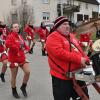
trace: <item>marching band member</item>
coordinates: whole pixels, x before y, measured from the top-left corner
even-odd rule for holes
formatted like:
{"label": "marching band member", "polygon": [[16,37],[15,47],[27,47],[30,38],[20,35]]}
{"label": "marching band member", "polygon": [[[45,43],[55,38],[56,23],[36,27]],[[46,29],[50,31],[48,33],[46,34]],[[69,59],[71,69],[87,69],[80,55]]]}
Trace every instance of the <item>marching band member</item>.
{"label": "marching band member", "polygon": [[[26,38],[28,42],[28,47],[29,45],[30,49],[29,53],[32,54],[33,53],[33,49],[35,45],[35,35],[34,37],[35,31],[35,27],[34,29],[33,25],[29,25],[31,24],[27,25],[26,24],[24,31],[25,32],[27,33]],[[33,42],[32,45],[31,47],[31,42]]]}
{"label": "marching band member", "polygon": [[0,76],[3,83],[4,81],[5,83],[5,77],[4,76],[7,69],[7,63],[8,59],[5,45],[5,41],[7,36],[6,33],[5,28],[7,28],[3,26],[5,25],[0,25],[0,62],[2,62],[2,68]]}
{"label": "marching band member", "polygon": [[[78,100],[82,100],[78,94],[76,92],[73,86],[73,82],[71,77],[66,76],[66,73],[80,69],[86,67],[86,65],[85,63],[89,61],[88,57],[86,55],[83,51],[78,43],[78,39],[77,41],[73,34],[70,34],[70,28],[68,20],[66,17],[60,16],[55,20],[54,25],[49,36],[47,37],[46,44],[46,48],[48,55],[48,61],[50,69],[50,73],[52,78],[52,84],[54,100],[70,100],[71,97],[73,100],[77,100],[77,98],[79,98]],[[77,82],[80,86],[84,86],[86,85],[84,81],[77,81]],[[83,90],[88,97],[89,97],[88,92],[88,90],[86,86]]]}
{"label": "marching band member", "polygon": [[23,71],[24,73],[23,82],[21,88],[20,88],[24,96],[27,97],[27,93],[26,89],[27,83],[29,79],[30,73],[29,65],[27,61],[26,62],[25,51],[28,52],[30,50],[28,46],[26,44],[24,40],[20,34],[19,33],[19,25],[17,23],[13,23],[15,24],[12,24],[12,30],[10,34],[8,36],[6,40],[6,44],[5,42],[7,49],[8,47],[8,60],[10,64],[11,74],[11,79],[12,95],[16,98],[20,98],[20,97],[17,92],[16,85],[16,79],[18,71],[19,66]]}
{"label": "marching band member", "polygon": [[40,41],[42,46],[42,56],[46,56],[45,49],[45,45],[46,39],[49,34],[49,32],[46,27],[44,23],[45,22],[41,22],[41,25],[38,32],[39,32]]}
{"label": "marching band member", "polygon": [[80,34],[80,38],[79,43],[82,48],[87,55],[90,56],[91,54],[91,49],[93,42],[91,39],[91,33],[87,32],[86,33]]}

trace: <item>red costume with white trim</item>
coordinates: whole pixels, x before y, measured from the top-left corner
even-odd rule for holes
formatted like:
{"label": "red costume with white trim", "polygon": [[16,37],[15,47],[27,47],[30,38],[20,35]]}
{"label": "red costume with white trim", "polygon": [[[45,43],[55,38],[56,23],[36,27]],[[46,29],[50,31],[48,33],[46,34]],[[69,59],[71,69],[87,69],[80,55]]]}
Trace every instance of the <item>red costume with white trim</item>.
{"label": "red costume with white trim", "polygon": [[87,45],[92,46],[93,43],[92,42],[90,38],[91,37],[91,33],[83,33],[85,34],[80,34],[80,38],[79,42],[80,46],[84,47],[82,46],[89,46]]}
{"label": "red costume with white trim", "polygon": [[6,38],[4,34],[3,35],[4,31],[3,33],[4,29],[2,28],[0,28],[0,61],[2,61],[8,58],[7,55],[6,51],[5,42]]}
{"label": "red costume with white trim", "polygon": [[5,42],[7,48],[9,48],[8,55],[8,61],[12,63],[24,63],[26,58],[25,55],[24,51],[26,50],[28,52],[30,50],[28,46],[26,44],[23,38],[22,37],[22,36],[15,32],[11,32],[8,36],[6,40],[6,44]]}
{"label": "red costume with white trim", "polygon": [[26,39],[29,40],[33,40],[34,39],[35,29],[32,28],[28,25],[26,25],[24,29],[24,32],[28,33],[27,34],[27,35]]}
{"label": "red costume with white trim", "polygon": [[39,33],[40,39],[46,41],[47,36],[49,35],[49,30],[48,32],[47,28],[44,29],[40,27],[38,31]]}

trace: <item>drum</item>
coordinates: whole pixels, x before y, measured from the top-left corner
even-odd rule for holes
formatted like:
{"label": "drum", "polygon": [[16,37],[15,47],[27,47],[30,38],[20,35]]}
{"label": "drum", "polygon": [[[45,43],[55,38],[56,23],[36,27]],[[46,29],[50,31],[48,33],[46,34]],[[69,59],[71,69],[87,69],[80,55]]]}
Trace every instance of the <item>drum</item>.
{"label": "drum", "polygon": [[95,41],[92,46],[93,52],[91,57],[93,69],[95,73],[96,76],[100,75],[100,39],[99,39]]}

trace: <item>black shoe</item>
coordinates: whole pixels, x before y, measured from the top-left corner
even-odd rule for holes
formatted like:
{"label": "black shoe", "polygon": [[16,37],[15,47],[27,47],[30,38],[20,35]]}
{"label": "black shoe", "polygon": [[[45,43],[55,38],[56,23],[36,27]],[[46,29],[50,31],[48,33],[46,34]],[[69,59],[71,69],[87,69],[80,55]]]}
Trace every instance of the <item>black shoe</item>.
{"label": "black shoe", "polygon": [[24,97],[27,97],[26,86],[26,84],[23,84],[20,89],[21,89],[22,93],[23,93]]}
{"label": "black shoe", "polygon": [[29,52],[31,55],[33,52],[33,48],[31,48]]}
{"label": "black shoe", "polygon": [[46,56],[45,50],[42,50],[42,56]]}
{"label": "black shoe", "polygon": [[12,94],[15,98],[19,99],[20,97],[17,92],[16,87],[14,88],[12,88]]}
{"label": "black shoe", "polygon": [[1,76],[1,81],[4,82],[5,82],[4,73],[1,73],[0,78]]}

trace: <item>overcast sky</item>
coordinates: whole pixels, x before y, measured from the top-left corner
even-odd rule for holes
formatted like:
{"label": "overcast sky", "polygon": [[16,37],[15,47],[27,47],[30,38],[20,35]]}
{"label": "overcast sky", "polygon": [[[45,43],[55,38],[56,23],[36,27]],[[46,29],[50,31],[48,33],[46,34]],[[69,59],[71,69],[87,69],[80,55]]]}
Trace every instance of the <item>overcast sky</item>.
{"label": "overcast sky", "polygon": [[100,0],[96,0],[99,1],[100,3]]}

